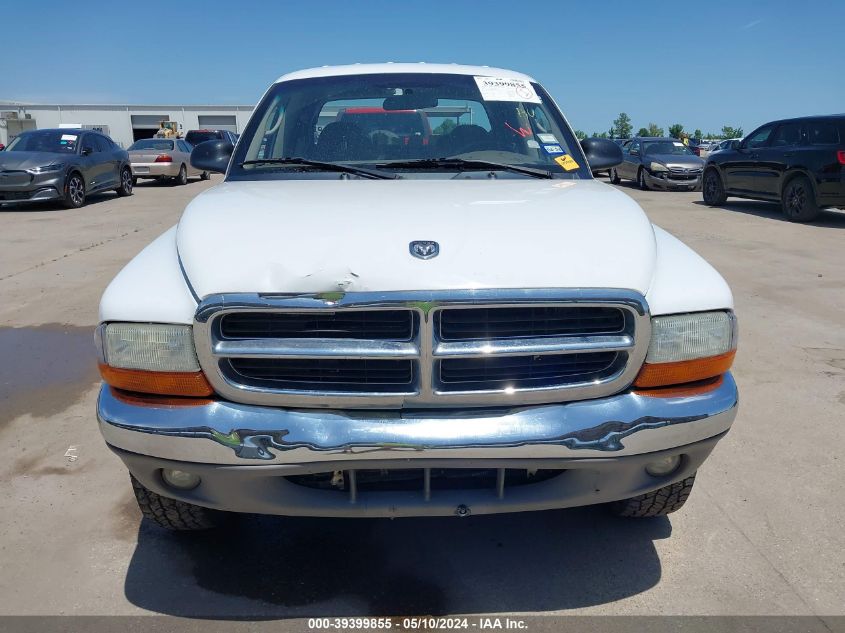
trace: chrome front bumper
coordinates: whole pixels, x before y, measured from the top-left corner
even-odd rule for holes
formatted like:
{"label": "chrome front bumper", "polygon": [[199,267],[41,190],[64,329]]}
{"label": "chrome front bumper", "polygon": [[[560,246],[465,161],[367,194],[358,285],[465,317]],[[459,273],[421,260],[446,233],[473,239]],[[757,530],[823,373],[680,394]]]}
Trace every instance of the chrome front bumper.
{"label": "chrome front bumper", "polygon": [[425,459],[469,460],[500,459],[575,459],[632,456],[672,449],[718,436],[730,428],[738,407],[738,393],[732,376],[727,374],[716,388],[694,396],[656,397],[627,392],[602,399],[517,408],[393,411],[347,411],[304,409],[286,409],[213,401],[194,406],[151,404],[147,401],[120,397],[105,385],[101,390],[97,408],[101,432],[109,446],[134,454],[181,462],[249,466]]}

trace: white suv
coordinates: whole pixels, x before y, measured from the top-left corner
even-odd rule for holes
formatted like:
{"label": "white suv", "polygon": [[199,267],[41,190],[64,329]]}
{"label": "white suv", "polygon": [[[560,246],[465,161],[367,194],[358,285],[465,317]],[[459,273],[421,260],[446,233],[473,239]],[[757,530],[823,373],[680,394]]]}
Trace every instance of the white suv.
{"label": "white suv", "polygon": [[[689,495],[697,470],[735,419],[738,391],[729,371],[737,342],[732,296],[723,278],[699,256],[650,221],[631,197],[593,178],[590,171],[618,165],[622,155],[614,142],[592,139],[580,144],[548,93],[531,77],[504,69],[452,65],[388,64],[327,67],[283,75],[264,95],[237,144],[213,140],[195,148],[191,161],[197,169],[225,172],[225,181],[193,199],[178,223],[131,261],[106,290],[101,303],[98,336],[103,386],[97,408],[103,437],[129,468],[138,501],[146,517],[171,530],[213,526],[218,511],[325,516],[470,515],[606,503],[622,516],[652,516],[677,510]],[[366,114],[365,127],[346,113]]]}

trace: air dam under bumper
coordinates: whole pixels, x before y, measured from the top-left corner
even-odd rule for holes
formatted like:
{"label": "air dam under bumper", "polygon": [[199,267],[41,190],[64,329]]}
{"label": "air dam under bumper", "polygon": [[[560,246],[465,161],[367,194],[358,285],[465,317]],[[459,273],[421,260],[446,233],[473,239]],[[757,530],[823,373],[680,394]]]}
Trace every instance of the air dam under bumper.
{"label": "air dam under bumper", "polygon": [[[362,411],[292,410],[217,401],[195,406],[153,405],[121,398],[104,385],[98,403],[98,417],[104,438],[145,486],[165,496],[223,510],[290,515],[331,516],[402,516],[462,514],[459,507],[476,514],[579,506],[635,496],[693,474],[734,420],[738,403],[736,385],[729,373],[715,389],[698,395],[679,397],[651,397],[628,392],[604,399],[510,409],[470,410]],[[350,495],[340,490],[320,490],[293,483],[285,477],[340,471],[442,468],[563,469],[558,476],[525,485],[464,490],[368,491]],[[202,476],[202,483],[191,491],[177,491],[162,482],[161,468],[188,470]],[[662,455],[684,454],[679,470],[660,479],[646,474],[644,465]]]}

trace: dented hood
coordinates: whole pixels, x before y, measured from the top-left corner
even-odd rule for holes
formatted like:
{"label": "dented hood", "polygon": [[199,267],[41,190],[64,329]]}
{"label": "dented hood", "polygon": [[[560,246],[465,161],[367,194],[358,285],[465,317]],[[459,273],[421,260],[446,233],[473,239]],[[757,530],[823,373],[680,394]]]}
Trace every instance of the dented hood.
{"label": "dented hood", "polygon": [[[499,180],[337,180],[226,182],[197,196],[189,205],[178,225],[177,246],[184,270],[198,296],[230,292],[290,293],[497,288],[533,288],[596,287],[633,289],[645,294],[651,282],[655,259],[655,240],[652,226],[638,205],[630,197],[599,181],[505,179]],[[435,240],[441,248],[438,256],[425,261],[411,256],[408,245],[414,240]]]}

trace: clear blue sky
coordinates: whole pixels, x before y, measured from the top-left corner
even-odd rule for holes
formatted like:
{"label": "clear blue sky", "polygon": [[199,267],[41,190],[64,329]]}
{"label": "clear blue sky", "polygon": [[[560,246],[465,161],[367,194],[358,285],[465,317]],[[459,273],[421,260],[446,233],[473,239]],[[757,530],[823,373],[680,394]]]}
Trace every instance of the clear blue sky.
{"label": "clear blue sky", "polygon": [[501,2],[488,0],[439,2],[362,1],[274,2],[231,1],[59,2],[40,0],[34,3],[4,2],[0,32],[0,100],[72,103],[189,103],[254,104],[269,83],[286,71],[325,64],[384,61],[453,62],[502,66],[533,74],[554,96],[574,127],[589,132],[607,130],[620,110],[629,113],[636,130],[652,121],[665,128],[679,121],[688,130],[718,131],[724,124],[743,127],[746,133],[761,122],[787,116],[845,111],[845,0],[747,2],[720,0],[684,2]]}

